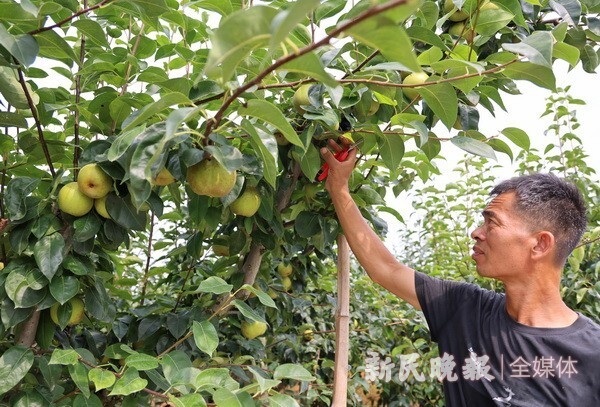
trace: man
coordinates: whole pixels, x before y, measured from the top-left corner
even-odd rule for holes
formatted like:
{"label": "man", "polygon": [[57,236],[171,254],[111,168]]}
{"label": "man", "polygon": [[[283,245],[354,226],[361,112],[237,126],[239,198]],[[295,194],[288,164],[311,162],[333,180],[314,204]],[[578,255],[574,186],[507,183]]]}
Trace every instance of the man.
{"label": "man", "polygon": [[[600,406],[600,326],[588,318],[570,309],[563,301],[560,294],[560,281],[562,269],[568,256],[578,243],[586,227],[586,213],[582,197],[575,186],[552,175],[538,174],[514,178],[498,185],[490,194],[494,197],[483,212],[483,223],[470,234],[475,241],[472,255],[480,275],[502,281],[505,287],[505,294],[482,289],[476,285],[432,278],[399,263],[365,221],[350,195],[348,181],[356,162],[356,150],[352,150],[345,161],[338,162],[330,151],[325,148],[320,151],[330,168],[325,187],[331,196],[339,220],[355,256],[374,281],[423,312],[430,329],[432,340],[438,343],[440,355],[452,368],[443,381],[447,406],[576,406]],[[342,138],[342,146],[332,141],[329,146],[336,152],[348,146],[350,141]]]}

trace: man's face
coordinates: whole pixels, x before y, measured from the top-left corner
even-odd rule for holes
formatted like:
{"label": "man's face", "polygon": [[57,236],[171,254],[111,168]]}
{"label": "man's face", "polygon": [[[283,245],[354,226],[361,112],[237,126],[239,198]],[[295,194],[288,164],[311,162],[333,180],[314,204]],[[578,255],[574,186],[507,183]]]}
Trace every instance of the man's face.
{"label": "man's face", "polygon": [[515,208],[516,197],[514,192],[508,192],[496,196],[483,211],[484,222],[470,234],[475,241],[472,257],[476,263],[477,272],[482,276],[504,280],[513,276],[525,276],[528,267],[532,248],[535,243],[535,236],[518,214]]}

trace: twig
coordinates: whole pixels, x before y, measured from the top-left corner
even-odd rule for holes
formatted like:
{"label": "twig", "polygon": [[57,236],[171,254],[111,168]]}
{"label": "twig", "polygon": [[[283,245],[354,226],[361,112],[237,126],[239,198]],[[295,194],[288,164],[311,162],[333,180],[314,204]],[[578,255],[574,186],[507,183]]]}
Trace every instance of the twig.
{"label": "twig", "polygon": [[369,56],[364,60],[354,69],[352,71],[345,74],[342,79],[346,79],[349,76],[356,73],[362,69],[362,68],[380,53],[380,51],[376,50]]}
{"label": "twig", "polygon": [[85,8],[70,16],[53,25],[46,27],[44,27],[28,32],[29,35],[34,35],[38,34],[42,32],[48,31],[61,26],[81,15],[89,12],[99,8],[105,5],[112,0],[104,0],[99,3],[91,7]]}
{"label": "twig", "polygon": [[600,236],[599,236],[595,238],[590,240],[584,241],[577,245],[575,248],[577,248],[588,245],[597,241],[600,240]]}
{"label": "twig", "polygon": [[[52,177],[54,178],[56,175],[46,141],[45,140],[42,127],[38,116],[36,108],[28,89],[21,68],[17,68],[18,75],[19,81],[26,97],[30,110],[36,126],[41,146]],[[16,59],[14,63],[17,63]]]}
{"label": "twig", "polygon": [[144,273],[142,290],[141,293],[140,306],[144,306],[145,297],[148,281],[148,277],[151,259],[153,238],[154,226],[154,218],[155,220],[154,212],[151,212],[151,221],[150,225],[148,242],[147,249],[147,256]]}

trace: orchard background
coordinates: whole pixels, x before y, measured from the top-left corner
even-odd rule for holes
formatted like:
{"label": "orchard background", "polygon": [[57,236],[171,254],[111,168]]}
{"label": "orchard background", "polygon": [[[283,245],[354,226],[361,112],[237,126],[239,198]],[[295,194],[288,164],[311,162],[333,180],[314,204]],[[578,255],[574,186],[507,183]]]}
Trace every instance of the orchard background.
{"label": "orchard background", "polygon": [[[508,156],[522,172],[550,170],[574,180],[584,192],[590,208],[590,231],[570,258],[564,274],[563,294],[571,307],[597,320],[600,316],[599,185],[578,136],[576,107],[584,102],[557,88],[552,66],[557,58],[593,73],[599,64],[600,0],[455,1],[277,1],[269,2],[148,0],[54,1],[0,0],[0,156],[0,255],[4,268],[0,273],[0,398],[2,405],[31,406],[173,405],[178,406],[330,405],[332,393],[337,237],[340,232],[330,200],[315,176],[322,164],[317,149],[342,134],[361,142],[359,160],[350,188],[365,217],[382,236],[388,231],[382,213],[405,220],[388,202],[403,192],[414,194],[418,224],[409,223],[399,240],[398,258],[429,274],[469,281],[500,290],[492,281],[479,280],[469,259],[468,231],[476,224],[488,190],[495,180],[491,173],[497,153]],[[353,265],[348,400],[349,405],[444,405],[438,381],[365,381],[365,361],[370,350],[396,360],[399,355],[418,352],[424,365],[437,354],[421,315],[375,285]],[[480,111],[504,109],[503,94],[517,94],[521,79],[554,91],[543,119],[549,121],[543,150],[532,149],[530,138],[541,137],[510,126],[493,135],[478,132]],[[68,215],[57,196],[88,163],[110,177],[106,201],[80,216]],[[237,174],[233,188],[222,198],[196,194],[189,185],[211,186],[217,177],[187,170],[212,161]],[[454,181],[438,189],[431,181],[441,175],[437,165],[450,143],[466,151]],[[251,217],[235,214],[231,206],[242,193],[257,190],[260,207]],[[435,134],[440,127],[453,128],[448,138]],[[162,182],[166,168],[176,182]],[[261,328],[251,334],[241,325]],[[72,197],[65,201],[81,209]]]}

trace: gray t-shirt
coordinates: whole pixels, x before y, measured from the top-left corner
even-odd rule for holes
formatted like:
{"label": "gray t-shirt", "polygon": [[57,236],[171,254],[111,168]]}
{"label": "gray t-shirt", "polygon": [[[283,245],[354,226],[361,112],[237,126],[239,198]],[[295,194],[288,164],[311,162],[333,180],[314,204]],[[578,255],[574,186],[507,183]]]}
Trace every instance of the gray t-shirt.
{"label": "gray t-shirt", "polygon": [[443,383],[447,406],[519,406],[528,407],[545,406],[600,407],[600,326],[581,314],[572,325],[562,328],[537,328],[523,325],[513,320],[505,311],[505,295],[471,284],[437,279],[416,271],[415,276],[416,292],[431,333],[432,340],[438,343],[442,369],[437,371],[446,372]]}

